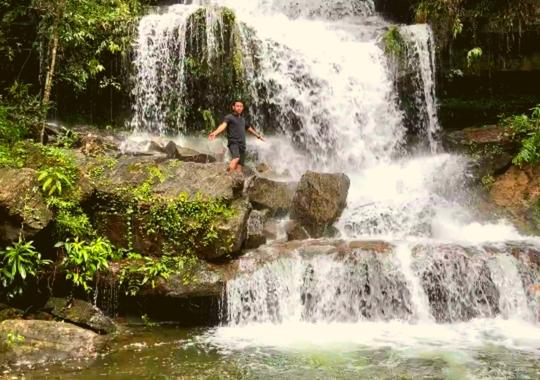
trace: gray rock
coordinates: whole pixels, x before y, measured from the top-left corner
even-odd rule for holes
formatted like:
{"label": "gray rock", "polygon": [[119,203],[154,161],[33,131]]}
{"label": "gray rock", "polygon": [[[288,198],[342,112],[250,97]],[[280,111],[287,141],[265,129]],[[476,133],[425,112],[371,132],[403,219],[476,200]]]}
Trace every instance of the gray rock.
{"label": "gray rock", "polygon": [[226,281],[224,268],[221,266],[207,263],[203,261],[199,261],[195,268],[191,268],[186,272],[178,272],[174,273],[167,279],[159,278],[156,282],[155,287],[147,286],[140,291],[140,295],[147,296],[162,296],[174,298],[207,297],[221,297],[223,292]]}
{"label": "gray rock", "polygon": [[296,183],[290,182],[280,182],[261,177],[254,177],[247,190],[248,198],[255,208],[262,209],[269,209],[271,216],[282,216],[289,213],[296,186]]}
{"label": "gray rock", "polygon": [[56,317],[89,329],[101,334],[110,334],[116,332],[116,326],[112,320],[104,315],[101,311],[88,302],[76,299],[70,300],[66,298],[61,298],[51,297],[43,309]]}
{"label": "gray rock", "polygon": [[[7,320],[0,323],[0,366],[21,365],[33,366],[37,364],[45,364],[53,362],[62,362],[68,360],[76,360],[93,358],[104,343],[103,339],[97,334],[71,324],[60,322],[33,320]],[[7,339],[9,334],[12,339]]]}
{"label": "gray rock", "polygon": [[251,249],[256,248],[266,243],[267,239],[264,230],[264,226],[266,219],[266,213],[258,210],[253,210],[250,215],[247,222],[247,237],[243,246],[247,249]]}
{"label": "gray rock", "polygon": [[211,155],[199,152],[190,148],[178,147],[174,142],[170,141],[165,147],[164,150],[168,158],[173,159],[177,159],[181,161],[203,163],[211,163],[216,162],[216,158]]}
{"label": "gray rock", "polygon": [[320,237],[334,231],[329,227],[338,219],[346,205],[346,201],[350,182],[349,178],[344,174],[317,173],[309,171],[302,176],[293,199],[292,206],[291,218],[295,220],[312,238]]}
{"label": "gray rock", "polygon": [[52,219],[53,215],[46,205],[45,200],[41,193],[36,170],[26,168],[18,169],[0,168],[0,244],[8,244],[18,239],[22,226],[22,234],[26,239],[30,238],[47,226]]}

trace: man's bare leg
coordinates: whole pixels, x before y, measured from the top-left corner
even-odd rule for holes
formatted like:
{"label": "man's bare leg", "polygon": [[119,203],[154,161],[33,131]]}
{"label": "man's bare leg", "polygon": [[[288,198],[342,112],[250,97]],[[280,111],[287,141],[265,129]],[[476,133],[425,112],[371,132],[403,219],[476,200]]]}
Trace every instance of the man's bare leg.
{"label": "man's bare leg", "polygon": [[227,172],[231,173],[232,172],[237,171],[238,164],[240,160],[240,158],[236,158],[232,160],[231,159],[229,166],[227,170]]}
{"label": "man's bare leg", "polygon": [[236,168],[236,172],[240,174],[242,174],[242,167],[243,169],[242,165],[238,164]]}

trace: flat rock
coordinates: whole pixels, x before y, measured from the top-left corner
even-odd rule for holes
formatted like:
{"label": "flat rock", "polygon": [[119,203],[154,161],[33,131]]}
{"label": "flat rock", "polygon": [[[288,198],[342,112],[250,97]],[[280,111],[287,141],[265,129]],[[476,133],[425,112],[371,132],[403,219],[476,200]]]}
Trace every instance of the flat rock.
{"label": "flat rock", "polygon": [[[19,365],[33,366],[39,364],[47,364],[53,362],[63,362],[67,360],[76,360],[94,358],[104,342],[99,335],[93,332],[71,324],[61,322],[34,320],[6,320],[0,323],[0,365],[5,367]],[[14,342],[7,344],[9,334]]]}

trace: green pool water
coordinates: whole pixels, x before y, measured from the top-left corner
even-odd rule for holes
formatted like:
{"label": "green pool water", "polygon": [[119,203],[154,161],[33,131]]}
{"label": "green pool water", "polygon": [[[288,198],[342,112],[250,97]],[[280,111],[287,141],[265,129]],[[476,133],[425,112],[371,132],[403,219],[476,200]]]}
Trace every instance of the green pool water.
{"label": "green pool water", "polygon": [[[234,337],[227,333],[227,338],[220,337],[219,329],[187,329],[168,326],[153,327],[126,327],[124,332],[113,339],[104,353],[94,360],[65,364],[58,363],[35,369],[24,369],[4,374],[4,378],[19,379],[94,379],[98,378],[121,379],[357,379],[540,379],[540,356],[534,350],[505,347],[504,342],[500,345],[487,342],[470,349],[431,343],[421,345],[412,341],[397,347],[393,344],[363,344],[359,342],[340,342],[340,336],[326,344],[319,342],[311,343],[309,339],[280,345],[270,343],[255,336],[249,339]],[[267,329],[268,334],[275,336],[277,332]]]}

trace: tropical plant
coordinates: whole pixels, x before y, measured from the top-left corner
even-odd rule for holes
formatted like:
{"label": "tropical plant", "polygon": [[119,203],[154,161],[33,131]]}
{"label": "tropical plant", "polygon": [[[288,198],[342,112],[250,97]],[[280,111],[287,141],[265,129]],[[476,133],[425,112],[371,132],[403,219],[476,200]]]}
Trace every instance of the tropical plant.
{"label": "tropical plant", "polygon": [[47,167],[39,170],[38,175],[38,181],[41,183],[43,192],[46,192],[50,196],[56,194],[61,195],[64,190],[68,189],[73,187],[73,182],[63,168],[54,166],[55,167]]}
{"label": "tropical plant", "polygon": [[75,286],[81,287],[87,292],[91,291],[91,283],[97,273],[109,267],[108,261],[115,258],[117,254],[109,241],[101,236],[89,242],[77,238],[57,243],[54,247],[63,248],[65,255],[61,264],[66,271],[66,279],[70,280]]}
{"label": "tropical plant", "polygon": [[540,105],[538,105],[531,110],[532,112],[530,117],[524,114],[503,118],[499,121],[506,129],[508,134],[512,140],[518,142],[520,146],[519,150],[513,159],[513,163],[516,165],[521,166],[525,164],[535,164],[540,162]]}
{"label": "tropical plant", "polygon": [[39,269],[50,264],[51,260],[42,259],[40,254],[35,248],[32,241],[25,242],[21,237],[17,242],[0,252],[0,280],[3,286],[7,291],[8,298],[12,298],[23,293],[28,279],[37,277]]}

